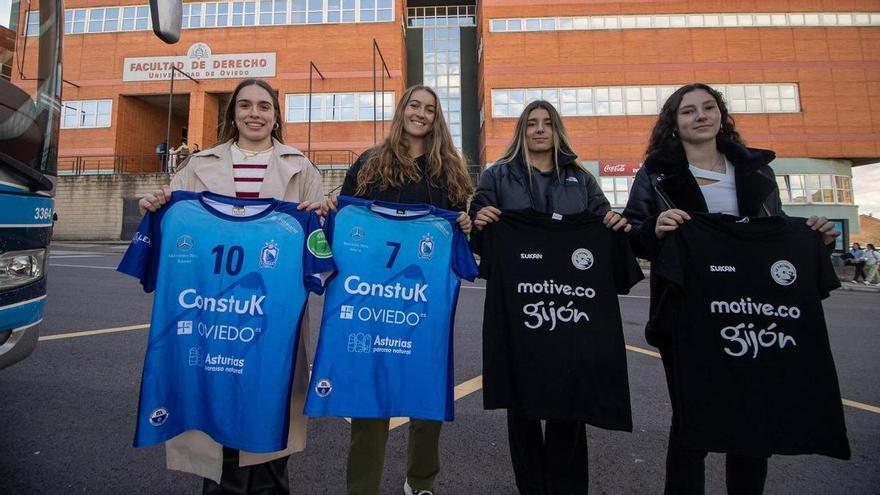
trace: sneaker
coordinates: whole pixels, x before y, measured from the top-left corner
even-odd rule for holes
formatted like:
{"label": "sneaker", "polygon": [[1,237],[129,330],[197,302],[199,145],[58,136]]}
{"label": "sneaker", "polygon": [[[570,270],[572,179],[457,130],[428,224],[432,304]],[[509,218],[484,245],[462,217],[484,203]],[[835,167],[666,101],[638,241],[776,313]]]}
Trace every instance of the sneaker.
{"label": "sneaker", "polygon": [[405,495],[434,495],[433,491],[427,490],[415,490],[410,487],[407,480],[404,485],[404,491]]}

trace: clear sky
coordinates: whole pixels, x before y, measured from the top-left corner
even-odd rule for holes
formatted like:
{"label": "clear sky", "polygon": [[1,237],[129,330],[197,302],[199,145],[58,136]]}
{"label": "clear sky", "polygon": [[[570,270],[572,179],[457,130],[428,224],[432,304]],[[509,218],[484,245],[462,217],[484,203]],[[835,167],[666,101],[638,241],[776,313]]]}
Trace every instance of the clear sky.
{"label": "clear sky", "polygon": [[859,214],[867,214],[871,213],[876,217],[880,217],[880,162],[875,164],[853,167],[853,177],[854,201],[859,207]]}
{"label": "clear sky", "polygon": [[11,0],[0,0],[0,26],[9,27],[9,22],[11,10]]}

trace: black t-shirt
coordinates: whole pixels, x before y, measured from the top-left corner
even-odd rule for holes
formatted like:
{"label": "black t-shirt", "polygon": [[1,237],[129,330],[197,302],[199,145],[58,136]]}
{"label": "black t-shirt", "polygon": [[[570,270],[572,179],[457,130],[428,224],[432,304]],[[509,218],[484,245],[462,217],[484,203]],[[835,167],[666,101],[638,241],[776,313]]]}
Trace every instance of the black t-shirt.
{"label": "black t-shirt", "polygon": [[670,387],[674,405],[673,433],[686,445],[698,449],[755,456],[778,454],[821,454],[845,459],[850,456],[836,371],[830,349],[821,300],[839,285],[820,234],[806,226],[806,219],[774,217],[737,219],[726,215],[690,213],[692,217],[665,241],[654,267],[658,275],[672,284],[659,303],[655,324],[663,326],[672,334]]}
{"label": "black t-shirt", "polygon": [[486,409],[507,408],[535,418],[582,421],[602,428],[631,431],[632,425],[625,350],[617,294],[624,294],[643,277],[624,233],[611,231],[603,225],[602,218],[588,213],[563,216],[524,211],[504,211],[500,221],[489,224],[483,231],[480,276],[488,281],[483,323],[484,405]]}

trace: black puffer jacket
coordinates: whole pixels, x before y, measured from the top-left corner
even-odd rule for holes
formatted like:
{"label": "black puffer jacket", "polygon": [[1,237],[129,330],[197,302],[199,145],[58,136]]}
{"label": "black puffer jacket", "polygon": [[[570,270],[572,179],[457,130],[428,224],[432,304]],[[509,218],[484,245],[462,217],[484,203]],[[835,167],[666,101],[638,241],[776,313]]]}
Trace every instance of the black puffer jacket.
{"label": "black puffer jacket", "polygon": [[[665,210],[675,208],[691,212],[707,212],[706,202],[694,177],[689,170],[688,161],[683,148],[679,147],[677,152],[661,156],[656,154],[650,155],[636,175],[626,208],[623,213],[633,227],[629,235],[631,245],[636,256],[653,261],[659,253],[662,242],[655,236],[655,226],[658,215]],[[737,198],[741,216],[763,216],[784,215],[774,172],[768,165],[776,156],[773,151],[748,148],[729,140],[718,139],[717,146],[734,167]],[[654,328],[652,320],[665,287],[652,271],[650,282],[651,287],[650,318],[646,330],[646,339],[654,346],[663,341]]]}
{"label": "black puffer jacket", "polygon": [[[610,205],[595,178],[576,162],[577,155],[561,152],[557,156],[557,162],[562,164],[560,177],[552,183],[548,190],[547,212],[541,205],[535,205],[532,198],[528,173],[524,162],[520,157],[508,163],[495,164],[483,172],[469,209],[470,217],[474,219],[478,211],[485,206],[492,206],[504,210],[532,209],[546,213],[573,214],[588,211],[598,215],[605,215],[610,209]],[[473,230],[471,246],[478,252],[481,243],[479,230]]]}

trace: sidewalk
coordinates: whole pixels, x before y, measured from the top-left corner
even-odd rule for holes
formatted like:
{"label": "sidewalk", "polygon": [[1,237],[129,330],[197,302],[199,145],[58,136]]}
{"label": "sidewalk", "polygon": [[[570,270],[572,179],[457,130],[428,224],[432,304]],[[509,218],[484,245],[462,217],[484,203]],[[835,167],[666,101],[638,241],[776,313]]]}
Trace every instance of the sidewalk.
{"label": "sidewalk", "polygon": [[841,290],[849,291],[862,292],[869,292],[880,293],[880,287],[876,287],[872,285],[866,285],[860,282],[856,283],[848,280],[841,279]]}

